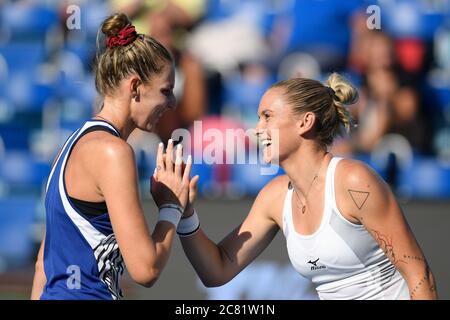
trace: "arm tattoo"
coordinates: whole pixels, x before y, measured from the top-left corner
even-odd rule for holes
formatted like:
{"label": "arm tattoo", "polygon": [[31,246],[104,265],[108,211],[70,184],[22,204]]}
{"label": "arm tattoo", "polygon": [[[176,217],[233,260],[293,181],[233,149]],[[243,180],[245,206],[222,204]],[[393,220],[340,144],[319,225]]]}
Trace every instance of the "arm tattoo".
{"label": "arm tattoo", "polygon": [[[435,293],[436,289],[435,283],[431,280],[433,279],[428,278],[428,276],[424,276],[424,277],[420,279],[420,280],[416,285],[411,291],[410,293],[410,297],[412,298],[417,294],[419,290],[424,290],[427,288],[428,288],[429,292],[434,293]],[[429,282],[429,286],[427,287],[425,285],[428,281]]]}
{"label": "arm tattoo", "polygon": [[[424,290],[428,289],[430,293],[435,293],[436,289],[435,283],[428,265],[424,256],[411,255],[403,254],[403,258],[411,260],[418,261],[425,263],[426,269],[426,275],[422,277],[412,290],[410,288],[410,297],[413,298],[420,290]],[[395,254],[393,245],[392,240],[375,230],[371,229],[370,231],[372,232],[378,244],[385,254],[392,262],[396,268],[400,262],[403,263],[408,264],[408,262],[404,260],[398,258]],[[428,286],[425,285],[428,284]]]}
{"label": "arm tattoo", "polygon": [[421,289],[423,284],[425,284],[425,282],[427,279],[427,278],[425,275],[419,282],[411,291],[410,296],[413,297],[414,297],[418,290]]}
{"label": "arm tattoo", "polygon": [[223,254],[227,257],[230,262],[234,262],[234,261],[230,256],[226,250],[224,249],[222,245],[218,245],[220,251],[224,253]]}
{"label": "arm tattoo", "polygon": [[364,205],[370,194],[369,192],[353,190],[352,189],[348,189],[348,191],[352,200],[359,210],[361,210]]}
{"label": "arm tattoo", "polygon": [[422,256],[408,255],[404,254],[403,257],[404,259],[408,259],[418,261],[425,262],[426,264],[426,261],[424,257]]}
{"label": "arm tattoo", "polygon": [[392,239],[388,239],[388,237],[384,236],[375,230],[371,229],[373,230],[371,230],[375,237],[376,241],[385,254],[392,262],[395,266],[400,262],[407,264],[407,262],[403,260],[397,259],[396,255],[395,254],[392,242]]}

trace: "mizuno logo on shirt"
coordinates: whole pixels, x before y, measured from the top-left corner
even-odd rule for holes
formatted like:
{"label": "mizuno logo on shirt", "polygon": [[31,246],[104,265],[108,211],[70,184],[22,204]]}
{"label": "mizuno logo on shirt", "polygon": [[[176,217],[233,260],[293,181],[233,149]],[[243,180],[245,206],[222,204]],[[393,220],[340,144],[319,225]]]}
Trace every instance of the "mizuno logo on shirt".
{"label": "mizuno logo on shirt", "polygon": [[311,267],[311,271],[322,269],[325,269],[326,267],[327,266],[320,265],[318,266],[317,264],[320,258],[318,258],[314,261],[308,260],[310,261],[306,262],[312,265]]}

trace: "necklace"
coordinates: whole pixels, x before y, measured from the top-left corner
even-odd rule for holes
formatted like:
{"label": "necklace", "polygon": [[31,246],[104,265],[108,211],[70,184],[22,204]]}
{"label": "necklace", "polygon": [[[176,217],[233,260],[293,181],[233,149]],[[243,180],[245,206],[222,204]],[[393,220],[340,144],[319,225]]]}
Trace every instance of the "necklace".
{"label": "necklace", "polygon": [[[318,177],[318,173],[319,173],[321,169],[325,158],[328,153],[329,152],[326,152],[323,158],[320,166],[309,186],[309,187],[305,195],[305,204],[302,203],[298,194],[294,186],[292,185],[298,201],[297,204],[297,208],[300,209],[301,209],[302,214],[304,214],[306,210],[306,204],[308,195],[311,188],[314,182]],[[301,203],[301,207],[300,208],[299,203]]]}

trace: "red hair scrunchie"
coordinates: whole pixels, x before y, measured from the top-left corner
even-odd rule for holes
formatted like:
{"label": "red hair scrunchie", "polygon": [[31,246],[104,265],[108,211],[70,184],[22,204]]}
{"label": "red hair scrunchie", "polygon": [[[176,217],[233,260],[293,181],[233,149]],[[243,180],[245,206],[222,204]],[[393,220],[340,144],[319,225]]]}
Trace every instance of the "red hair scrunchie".
{"label": "red hair scrunchie", "polygon": [[112,36],[107,38],[107,47],[109,48],[113,48],[119,46],[124,46],[129,44],[133,42],[137,37],[137,32],[135,31],[135,27],[131,25],[129,25],[120,30],[116,36]]}

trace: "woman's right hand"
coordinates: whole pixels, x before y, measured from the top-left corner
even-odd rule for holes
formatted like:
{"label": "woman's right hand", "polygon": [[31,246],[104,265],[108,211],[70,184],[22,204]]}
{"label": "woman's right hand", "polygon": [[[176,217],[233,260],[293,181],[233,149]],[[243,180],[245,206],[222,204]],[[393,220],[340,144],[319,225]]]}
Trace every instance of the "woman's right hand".
{"label": "woman's right hand", "polygon": [[192,159],[189,155],[186,165],[183,171],[182,150],[182,144],[177,145],[176,152],[175,161],[173,161],[173,140],[170,138],[165,154],[163,143],[158,146],[155,174],[152,176],[151,193],[157,206],[160,207],[166,204],[175,204],[182,207],[183,209],[187,206],[189,194],[189,179],[192,166]]}

